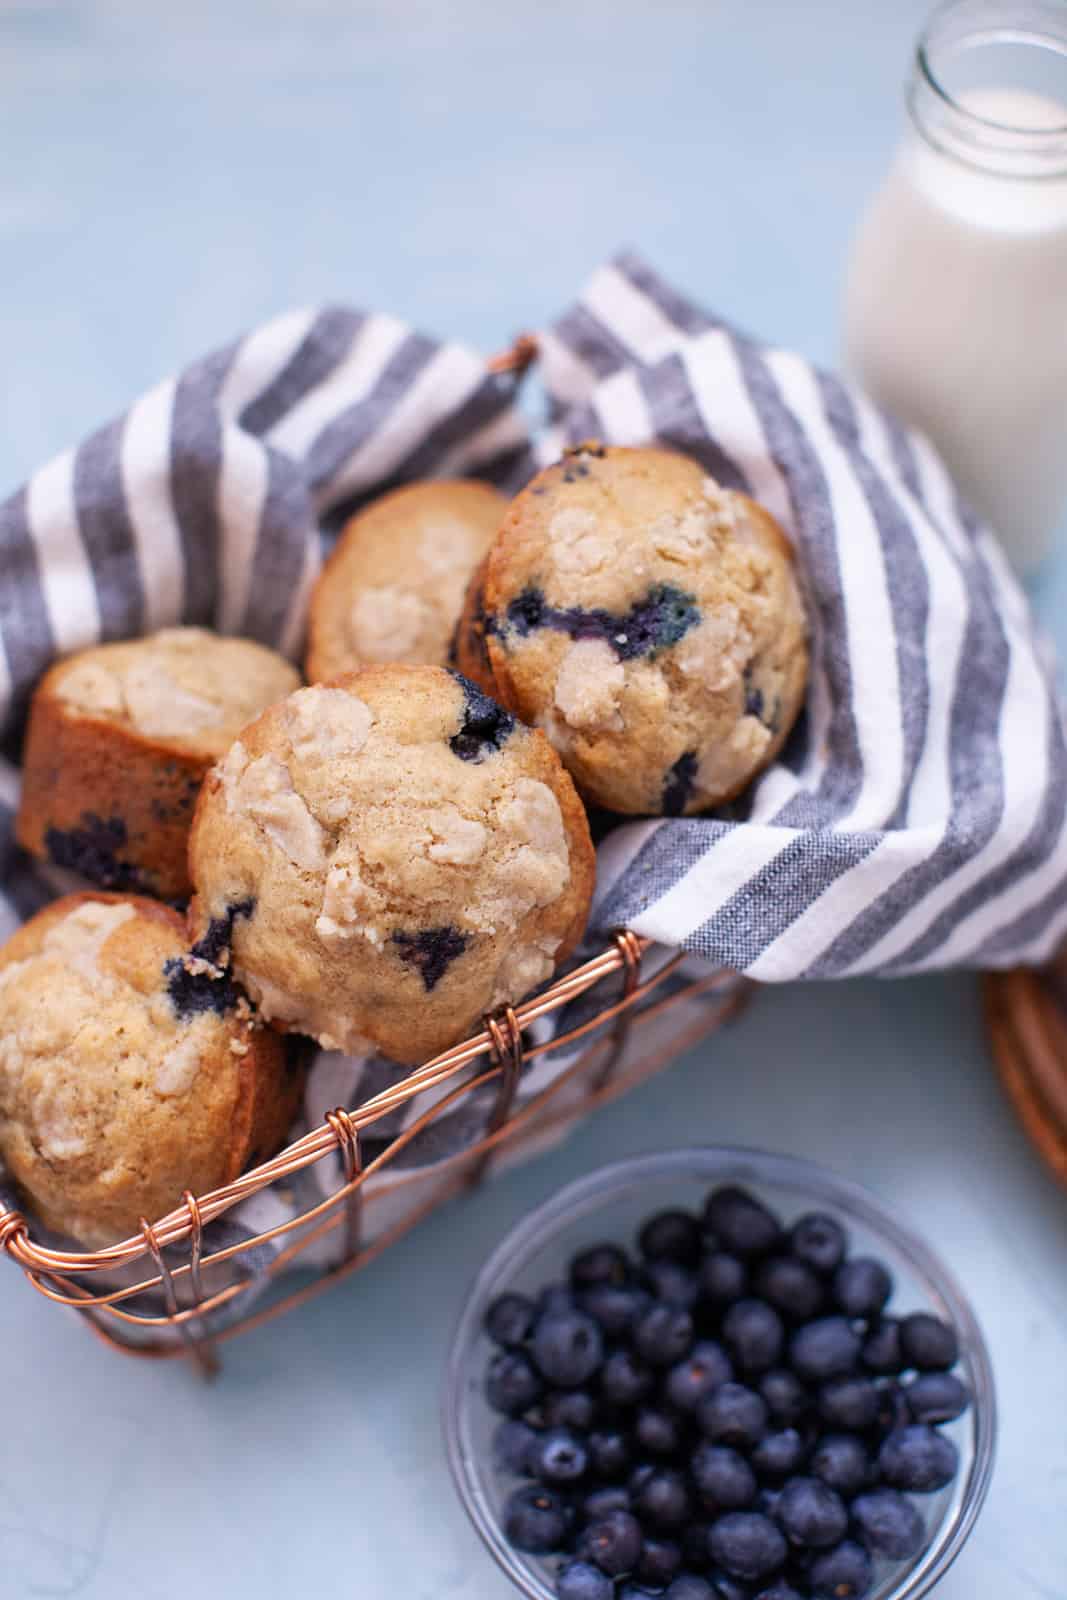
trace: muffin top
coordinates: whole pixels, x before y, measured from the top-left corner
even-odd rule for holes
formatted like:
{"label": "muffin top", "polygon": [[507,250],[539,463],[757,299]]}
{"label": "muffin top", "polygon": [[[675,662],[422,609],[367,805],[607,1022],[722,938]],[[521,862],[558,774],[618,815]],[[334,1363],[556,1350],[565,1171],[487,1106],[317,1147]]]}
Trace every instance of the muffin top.
{"label": "muffin top", "polygon": [[97,646],[71,656],[52,668],[44,681],[45,690],[59,698],[73,712],[121,726],[149,740],[186,753],[214,757],[223,753],[239,730],[268,705],[290,692],[301,682],[298,672],[277,653],[250,640],[222,636],[201,628],[181,627],[162,630],[146,638]]}
{"label": "muffin top", "polygon": [[244,1163],[253,1110],[247,1077],[262,1068],[283,1073],[280,1041],[257,1025],[232,984],[210,983],[187,952],[183,920],[170,909],[145,898],[88,893],[60,898],[29,921],[0,949],[0,1155],[47,1225],[89,1244],[103,1244],[136,1232],[141,1214],[153,1219],[178,1205],[184,1187],[201,1193],[236,1175]]}
{"label": "muffin top", "polygon": [[587,914],[595,866],[586,818],[570,780],[542,735],[521,726],[460,675],[435,667],[379,666],[298,691],[257,719],[205,781],[194,821],[190,858],[198,893],[192,915],[198,929],[230,919],[233,969],[267,1017],[311,1035],[328,1047],[355,1050],[372,1045],[398,1061],[417,1061],[462,1039],[488,1008],[519,998],[548,976],[579,936]]}
{"label": "muffin top", "polygon": [[445,665],[471,573],[480,562],[509,504],[497,491],[480,482],[440,480],[411,484],[379,498],[348,522],[316,586],[310,605],[307,677],[316,682],[363,665],[394,662]]}
{"label": "muffin top", "polygon": [[806,677],[805,620],[787,541],[771,517],[747,497],[721,488],[688,458],[660,449],[609,448],[581,445],[539,476],[517,497],[474,583],[460,637],[460,664],[493,685],[508,708],[545,731],[588,800],[619,812],[679,814],[703,809],[735,796],[779,749],[801,705]]}

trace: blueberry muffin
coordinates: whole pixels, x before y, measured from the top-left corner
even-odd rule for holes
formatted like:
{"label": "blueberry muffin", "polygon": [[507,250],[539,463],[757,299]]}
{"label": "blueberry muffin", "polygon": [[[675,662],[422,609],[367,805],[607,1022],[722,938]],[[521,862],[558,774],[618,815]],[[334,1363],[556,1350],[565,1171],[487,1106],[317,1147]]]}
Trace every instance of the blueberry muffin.
{"label": "blueberry muffin", "polygon": [[805,619],[787,540],[771,516],[743,494],[721,489],[689,458],[659,449],[606,448],[594,444],[577,447],[540,475],[517,497],[471,587],[457,636],[458,666],[523,720],[544,729],[587,801],[619,813],[678,815],[703,811],[736,796],[779,751],[802,705],[807,671]]}
{"label": "blueberry muffin", "polygon": [[346,525],[316,585],[310,604],[306,676],[315,683],[360,666],[393,662],[446,666],[451,642],[471,574],[486,553],[509,502],[491,487],[472,480],[418,482],[387,494],[353,517]]}
{"label": "blueberry muffin", "polygon": [[187,864],[188,833],[196,798],[205,772],[249,720],[300,684],[299,674],[280,655],[256,643],[190,627],[164,630],[148,638],[90,648],[57,663],[43,678],[34,695],[23,757],[23,788],[17,827],[18,841],[35,856],[74,870],[103,887],[179,900],[190,894]]}
{"label": "blueberry muffin", "polygon": [[197,891],[190,914],[201,939],[211,926],[230,925],[231,970],[274,1023],[309,1034],[326,1047],[358,1052],[372,1047],[402,1063],[421,1061],[466,1037],[488,1009],[520,998],[548,977],[579,939],[588,913],[595,861],[585,816],[571,781],[542,734],[524,728],[459,675],[434,666],[376,666],[295,693],[249,726],[205,782],[194,819],[189,856]]}
{"label": "blueberry muffin", "polygon": [[140,897],[85,893],[55,901],[22,927],[0,951],[0,1158],[39,1218],[51,1228],[94,1248],[134,1234],[142,1216],[153,1221],[177,1206],[186,1187],[200,1195],[231,1180],[281,1145],[298,1105],[301,1075],[288,1066],[285,1040],[259,1024],[233,984],[213,982],[204,955],[189,954],[182,917],[167,907]]}

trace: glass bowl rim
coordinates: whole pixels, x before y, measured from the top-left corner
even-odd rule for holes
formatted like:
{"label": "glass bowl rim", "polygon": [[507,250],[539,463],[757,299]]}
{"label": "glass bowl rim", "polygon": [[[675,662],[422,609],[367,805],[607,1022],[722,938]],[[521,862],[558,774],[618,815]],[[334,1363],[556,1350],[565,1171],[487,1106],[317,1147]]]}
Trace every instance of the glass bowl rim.
{"label": "glass bowl rim", "polygon": [[960,1335],[971,1371],[974,1448],[958,1512],[938,1530],[920,1563],[884,1600],[921,1600],[947,1572],[970,1535],[987,1494],[993,1470],[997,1429],[995,1382],[988,1348],[972,1305],[952,1273],[925,1240],[866,1187],[807,1159],[738,1145],[696,1145],[622,1158],[581,1176],[522,1217],[503,1235],[470,1284],[454,1329],[447,1360],[441,1410],[446,1457],[457,1494],[480,1539],[503,1572],[529,1600],[546,1600],[552,1592],[511,1547],[467,1466],[467,1355],[481,1331],[484,1310],[502,1273],[515,1273],[569,1223],[609,1202],[612,1194],[630,1189],[643,1178],[663,1178],[675,1173],[769,1184],[798,1189],[886,1239],[922,1279],[935,1286]]}

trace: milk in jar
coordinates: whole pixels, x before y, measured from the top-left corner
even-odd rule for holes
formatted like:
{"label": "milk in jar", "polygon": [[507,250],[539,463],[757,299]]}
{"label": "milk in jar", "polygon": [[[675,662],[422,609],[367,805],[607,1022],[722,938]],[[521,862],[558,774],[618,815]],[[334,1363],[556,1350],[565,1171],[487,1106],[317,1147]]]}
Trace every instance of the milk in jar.
{"label": "milk in jar", "polygon": [[937,14],[919,49],[909,100],[910,122],[889,175],[861,225],[851,253],[845,292],[845,348],[848,365],[876,400],[934,441],[965,497],[992,525],[1020,570],[1037,565],[1067,510],[1067,6],[1060,0],[1010,5],[989,0],[959,0]]}

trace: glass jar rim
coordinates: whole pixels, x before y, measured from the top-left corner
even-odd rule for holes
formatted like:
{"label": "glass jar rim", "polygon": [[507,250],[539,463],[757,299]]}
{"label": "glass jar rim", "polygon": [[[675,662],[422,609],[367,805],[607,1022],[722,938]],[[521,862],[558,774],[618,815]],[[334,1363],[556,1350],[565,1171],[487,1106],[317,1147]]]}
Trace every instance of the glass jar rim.
{"label": "glass jar rim", "polygon": [[919,132],[944,151],[986,172],[1008,177],[1062,177],[1067,175],[1067,98],[1062,104],[1062,118],[1050,124],[1024,126],[971,106],[946,84],[937,54],[994,43],[1029,46],[1052,51],[1067,60],[1067,6],[1047,0],[1016,0],[1012,3],[993,4],[988,0],[949,0],[934,12],[919,39],[914,56],[914,73],[907,103]]}

